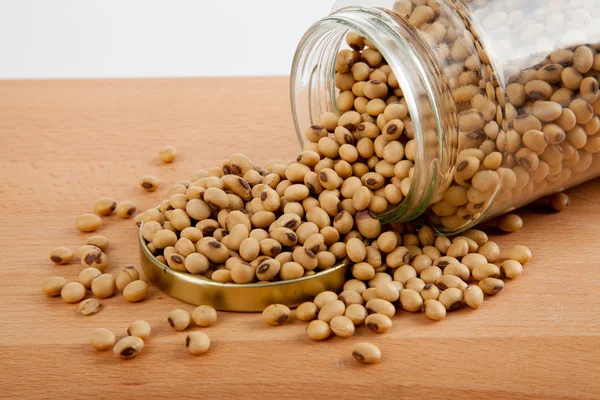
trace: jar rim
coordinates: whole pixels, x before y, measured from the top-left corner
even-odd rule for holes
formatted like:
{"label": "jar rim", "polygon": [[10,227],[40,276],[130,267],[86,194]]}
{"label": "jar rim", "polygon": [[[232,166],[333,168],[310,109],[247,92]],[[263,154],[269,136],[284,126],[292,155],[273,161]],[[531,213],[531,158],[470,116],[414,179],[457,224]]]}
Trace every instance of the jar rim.
{"label": "jar rim", "polygon": [[[454,152],[449,145],[447,136],[456,131],[456,114],[453,102],[447,98],[449,92],[440,78],[444,74],[434,63],[430,47],[422,41],[415,29],[405,20],[390,11],[381,8],[352,6],[339,9],[318,21],[310,27],[298,45],[293,61],[290,83],[290,93],[293,118],[300,144],[304,144],[301,126],[303,117],[305,125],[316,123],[318,116],[325,111],[339,112],[336,105],[334,80],[335,72],[335,60],[346,33],[350,30],[356,31],[375,45],[396,75],[404,94],[413,125],[415,144],[415,165],[410,189],[403,201],[393,208],[378,216],[383,223],[410,221],[420,216],[429,206],[443,181],[442,176],[446,176]],[[428,146],[425,139],[423,123],[427,118],[434,120],[432,134],[438,142],[438,146]],[[422,110],[425,103],[432,114],[428,117]],[[309,103],[309,110],[303,110],[300,102]],[[328,94],[318,93],[325,90]]]}

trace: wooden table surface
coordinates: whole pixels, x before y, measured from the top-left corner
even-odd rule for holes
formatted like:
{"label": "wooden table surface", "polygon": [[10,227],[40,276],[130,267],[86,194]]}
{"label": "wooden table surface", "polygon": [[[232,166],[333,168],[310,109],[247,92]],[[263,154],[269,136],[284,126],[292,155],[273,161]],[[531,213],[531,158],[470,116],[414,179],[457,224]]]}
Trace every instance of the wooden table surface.
{"label": "wooden table surface", "polygon": [[[297,320],[280,327],[265,326],[258,314],[219,313],[218,323],[205,329],[213,342],[209,353],[193,358],[184,347],[185,332],[174,332],[166,323],[166,313],[173,307],[194,308],[170,298],[152,286],[148,299],[138,304],[126,303],[120,294],[103,301],[105,308],[93,317],[78,316],[75,306],[41,294],[41,281],[56,274],[74,280],[81,268],[77,261],[57,267],[48,260],[49,251],[57,246],[79,247],[89,235],[74,230],[74,217],[90,210],[100,196],[134,200],[141,211],[160,202],[171,184],[188,178],[195,169],[211,167],[235,151],[243,151],[258,163],[271,158],[290,159],[299,151],[289,111],[288,78],[218,78],[213,79],[0,81],[0,246],[2,257],[0,324],[0,398],[251,398],[494,398],[520,398],[573,399],[600,398],[600,199],[599,179],[569,191],[573,206],[560,214],[523,210],[525,228],[518,233],[495,237],[505,253],[511,244],[527,244],[535,254],[521,278],[509,282],[499,295],[486,301],[480,310],[460,310],[439,323],[428,321],[423,315],[398,312],[390,333],[374,334],[361,327],[353,338],[313,342],[304,335],[305,324]],[[89,336],[96,327],[109,327],[121,338],[133,319],[147,319],[154,333],[139,357],[121,362],[112,352],[96,352],[89,346]],[[111,239],[109,273],[116,273],[128,264],[139,266],[135,224],[111,215],[97,232]],[[379,365],[360,365],[350,356],[352,344],[365,340],[376,343],[384,353]],[[158,191],[149,195],[137,186],[139,176],[153,173],[164,182]],[[180,151],[174,164],[163,165],[156,155],[164,145],[173,145]]]}

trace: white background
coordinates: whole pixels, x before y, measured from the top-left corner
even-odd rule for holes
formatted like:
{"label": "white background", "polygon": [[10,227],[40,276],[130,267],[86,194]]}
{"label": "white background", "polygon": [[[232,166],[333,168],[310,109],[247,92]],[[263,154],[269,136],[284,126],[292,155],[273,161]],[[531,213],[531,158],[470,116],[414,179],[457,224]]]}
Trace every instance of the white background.
{"label": "white background", "polygon": [[237,75],[288,75],[296,45],[309,26],[330,12],[335,0],[50,0],[0,0],[0,79],[38,78],[114,77],[226,76]]}

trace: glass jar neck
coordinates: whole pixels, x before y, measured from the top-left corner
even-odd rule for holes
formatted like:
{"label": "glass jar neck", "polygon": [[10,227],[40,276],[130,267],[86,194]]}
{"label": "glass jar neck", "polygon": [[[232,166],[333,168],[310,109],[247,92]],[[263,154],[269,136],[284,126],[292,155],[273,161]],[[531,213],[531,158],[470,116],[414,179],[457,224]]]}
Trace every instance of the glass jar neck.
{"label": "glass jar neck", "polygon": [[327,111],[339,112],[336,104],[335,67],[336,56],[349,30],[357,32],[374,44],[387,62],[396,76],[402,89],[411,118],[416,145],[413,175],[410,189],[404,200],[397,207],[379,216],[383,223],[414,220],[427,209],[441,189],[448,185],[456,156],[457,128],[458,122],[456,108],[452,99],[450,87],[441,68],[437,67],[431,48],[404,19],[389,11],[371,7],[348,7],[336,11],[315,23],[307,32],[299,43],[293,62],[290,84],[292,113],[300,144],[304,145],[303,131],[311,125],[318,124],[320,115]]}

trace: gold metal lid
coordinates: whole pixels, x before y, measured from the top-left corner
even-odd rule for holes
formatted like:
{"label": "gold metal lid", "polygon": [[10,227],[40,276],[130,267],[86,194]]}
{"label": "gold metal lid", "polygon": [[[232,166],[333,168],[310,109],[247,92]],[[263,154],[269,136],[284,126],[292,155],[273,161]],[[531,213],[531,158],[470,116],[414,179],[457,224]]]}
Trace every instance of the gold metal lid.
{"label": "gold metal lid", "polygon": [[218,310],[248,312],[263,311],[268,305],[276,303],[294,307],[306,301],[312,301],[317,294],[326,290],[338,291],[345,283],[348,270],[348,263],[342,263],[327,270],[319,272],[314,275],[286,281],[243,284],[231,283],[220,283],[210,280],[203,276],[176,271],[170,268],[156,259],[147,247],[140,228],[139,238],[140,244],[140,261],[147,278],[157,285],[163,292],[179,300],[196,305],[209,305]]}

